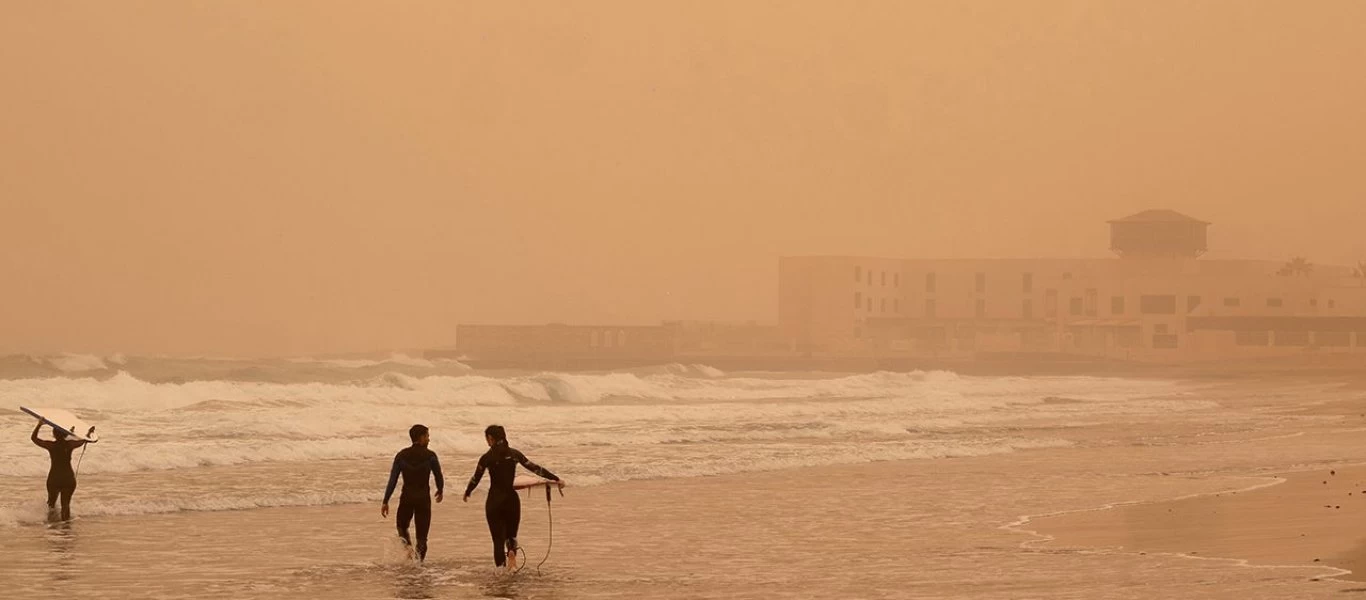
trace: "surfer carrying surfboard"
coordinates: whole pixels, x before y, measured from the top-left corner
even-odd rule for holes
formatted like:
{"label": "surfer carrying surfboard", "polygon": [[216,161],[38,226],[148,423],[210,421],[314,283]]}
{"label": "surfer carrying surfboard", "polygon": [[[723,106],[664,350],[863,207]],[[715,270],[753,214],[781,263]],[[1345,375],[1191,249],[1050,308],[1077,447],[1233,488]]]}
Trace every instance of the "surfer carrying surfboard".
{"label": "surfer carrying surfboard", "polygon": [[395,456],[381,509],[382,516],[387,517],[389,513],[389,501],[396,487],[400,474],[404,480],[396,516],[396,524],[399,535],[407,546],[413,547],[408,530],[410,522],[415,519],[417,543],[415,549],[418,560],[425,560],[431,515],[431,499],[428,478],[434,478],[436,485],[435,502],[442,503],[444,481],[437,455],[428,448],[430,437],[428,428],[420,424],[410,427],[409,434],[413,445],[402,450]]}
{"label": "surfer carrying surfboard", "polygon": [[31,440],[34,444],[47,450],[52,461],[46,483],[48,495],[47,503],[50,520],[57,515],[56,501],[61,498],[60,519],[64,521],[71,519],[70,502],[76,488],[76,479],[71,460],[74,449],[84,446],[88,441],[82,440],[69,440],[66,432],[56,427],[52,427],[55,440],[51,441],[40,439],[38,435],[42,427],[48,422],[44,419],[40,418],[31,435]]}
{"label": "surfer carrying surfboard", "polygon": [[546,469],[532,462],[521,452],[509,446],[504,427],[490,424],[485,431],[486,441],[490,449],[479,459],[476,470],[469,482],[462,500],[467,501],[487,470],[490,474],[490,486],[485,507],[486,518],[494,546],[494,563],[499,567],[516,568],[518,544],[516,539],[520,522],[520,501],[514,486],[514,481],[518,464],[539,476],[555,482],[563,489],[564,481]]}

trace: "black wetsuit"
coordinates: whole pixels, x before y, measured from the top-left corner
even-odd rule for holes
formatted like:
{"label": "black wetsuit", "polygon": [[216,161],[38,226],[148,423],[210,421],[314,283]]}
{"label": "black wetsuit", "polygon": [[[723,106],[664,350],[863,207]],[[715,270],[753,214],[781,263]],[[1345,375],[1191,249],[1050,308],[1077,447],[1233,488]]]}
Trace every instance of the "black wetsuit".
{"label": "black wetsuit", "polygon": [[76,488],[76,478],[71,464],[71,460],[74,449],[82,446],[85,442],[72,443],[62,440],[54,441],[42,440],[34,438],[34,442],[49,452],[51,461],[51,467],[46,482],[48,497],[47,504],[50,511],[54,511],[59,497],[61,502],[61,520],[70,520],[70,502]]}
{"label": "black wetsuit", "polygon": [[485,507],[486,517],[494,547],[494,561],[496,566],[505,566],[506,553],[517,548],[516,539],[520,522],[520,500],[513,486],[516,472],[516,466],[520,464],[538,476],[555,481],[560,480],[556,475],[530,461],[519,451],[508,446],[506,442],[499,442],[493,446],[479,459],[477,468],[466,489],[465,496],[469,496],[477,486],[486,470],[490,472],[490,487]]}
{"label": "black wetsuit", "polygon": [[431,512],[431,497],[428,483],[430,475],[435,478],[437,494],[443,491],[444,481],[437,455],[424,446],[414,445],[401,451],[395,456],[383,503],[388,504],[401,473],[403,480],[403,485],[396,514],[396,523],[399,535],[407,544],[412,544],[408,531],[409,522],[416,519],[416,549],[419,559],[425,559]]}

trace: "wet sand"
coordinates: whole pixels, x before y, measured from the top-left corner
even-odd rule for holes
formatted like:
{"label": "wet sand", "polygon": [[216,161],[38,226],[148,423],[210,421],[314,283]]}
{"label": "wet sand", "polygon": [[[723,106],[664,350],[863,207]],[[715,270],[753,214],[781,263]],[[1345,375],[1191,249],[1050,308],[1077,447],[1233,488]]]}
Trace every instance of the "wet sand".
{"label": "wet sand", "polygon": [[1257,487],[1153,503],[1135,504],[1035,519],[1024,527],[1056,539],[1046,545],[1055,548],[1111,548],[1130,553],[1168,553],[1177,555],[1241,559],[1257,565],[1325,566],[1345,571],[1332,575],[1343,580],[1366,582],[1366,465],[1286,474],[1250,485]]}

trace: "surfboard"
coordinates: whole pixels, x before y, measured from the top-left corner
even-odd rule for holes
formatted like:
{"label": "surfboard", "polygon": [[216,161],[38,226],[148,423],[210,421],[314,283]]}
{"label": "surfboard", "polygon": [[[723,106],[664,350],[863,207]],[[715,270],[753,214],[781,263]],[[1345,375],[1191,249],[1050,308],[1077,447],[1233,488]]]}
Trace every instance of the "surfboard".
{"label": "surfboard", "polygon": [[48,408],[32,408],[20,406],[22,411],[41,420],[66,434],[70,438],[78,441],[97,442],[99,437],[94,432],[94,427],[70,412],[62,409]]}
{"label": "surfboard", "polygon": [[514,479],[514,489],[519,490],[532,488],[540,486],[554,486],[558,484],[554,481],[548,480],[540,477],[528,475],[517,475]]}

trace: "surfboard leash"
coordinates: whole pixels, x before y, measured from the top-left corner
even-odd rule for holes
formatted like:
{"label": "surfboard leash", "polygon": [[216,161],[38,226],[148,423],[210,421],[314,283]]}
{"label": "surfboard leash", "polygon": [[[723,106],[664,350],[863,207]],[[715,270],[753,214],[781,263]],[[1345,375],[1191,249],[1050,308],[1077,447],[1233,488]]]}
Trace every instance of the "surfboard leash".
{"label": "surfboard leash", "polygon": [[[83,456],[88,448],[90,442],[88,441],[82,445],[82,454],[78,457],[78,461],[75,469],[73,472],[73,476],[78,474],[79,472],[80,465],[83,460]],[[95,427],[92,426],[87,434],[87,436],[91,434],[95,431]]]}
{"label": "surfboard leash", "polygon": [[84,454],[87,448],[88,444],[82,446],[82,454],[78,457],[78,461],[75,469],[72,475],[75,475],[79,473],[80,464],[83,459]]}
{"label": "surfboard leash", "polygon": [[550,486],[546,484],[545,490],[548,520],[548,543],[545,555],[541,561],[537,564],[537,574],[540,575],[541,566],[548,560],[553,544],[553,512],[551,508],[551,493]]}
{"label": "surfboard leash", "polygon": [[[538,576],[541,574],[541,566],[547,561],[553,547],[553,515],[550,485],[545,485],[545,490],[547,506],[548,526],[548,541],[545,554],[542,559],[538,564],[536,569]],[[513,573],[518,573],[525,568],[526,563],[521,563]],[[516,549],[520,552],[523,548],[520,547]],[[530,492],[528,489],[528,497]]]}

